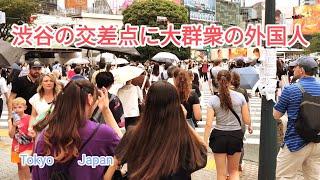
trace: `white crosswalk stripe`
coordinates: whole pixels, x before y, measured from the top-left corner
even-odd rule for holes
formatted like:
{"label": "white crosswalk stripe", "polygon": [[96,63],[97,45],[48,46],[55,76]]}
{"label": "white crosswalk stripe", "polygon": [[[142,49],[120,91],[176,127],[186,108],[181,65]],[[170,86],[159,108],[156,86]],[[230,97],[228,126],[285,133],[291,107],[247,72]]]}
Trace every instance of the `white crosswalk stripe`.
{"label": "white crosswalk stripe", "polygon": [[[7,110],[3,110],[0,120],[0,129],[7,129],[8,127],[8,121],[7,123],[8,117],[8,111]],[[5,107],[5,104],[4,105]]]}

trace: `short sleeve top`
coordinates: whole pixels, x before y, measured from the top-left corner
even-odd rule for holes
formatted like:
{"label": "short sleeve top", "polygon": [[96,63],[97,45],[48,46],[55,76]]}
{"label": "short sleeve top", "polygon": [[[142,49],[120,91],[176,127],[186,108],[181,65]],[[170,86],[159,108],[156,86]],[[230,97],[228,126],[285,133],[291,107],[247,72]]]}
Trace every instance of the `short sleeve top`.
{"label": "short sleeve top", "polygon": [[[221,107],[220,98],[215,95],[209,99],[209,101],[208,106],[212,108],[214,110],[216,118],[216,124],[215,129],[227,131],[241,130],[241,126],[238,121],[234,114],[229,110],[222,109]],[[242,120],[242,115],[241,110],[243,105],[247,104],[247,103],[244,96],[240,93],[234,91],[230,91],[230,94],[234,111],[235,111],[240,118],[241,122]]]}
{"label": "short sleeve top", "polygon": [[45,99],[40,97],[39,93],[36,94],[30,98],[29,102],[36,111],[39,116],[41,114],[47,112],[51,105],[51,103],[46,102]]}
{"label": "short sleeve top", "polygon": [[[107,167],[105,166],[98,166],[94,168],[90,166],[81,166],[77,164],[78,160],[81,160],[83,153],[87,156],[114,156],[116,146],[119,144],[120,139],[113,129],[107,125],[102,124],[92,138],[79,154],[78,158],[70,165],[68,169],[71,179],[91,180],[92,179],[103,179],[104,174]],[[32,178],[35,180],[49,179],[51,173],[52,173],[53,169],[46,165],[42,168],[38,166],[33,166],[32,171]],[[89,138],[97,126],[97,123],[93,122],[87,119],[84,126],[78,129],[79,134],[82,142],[83,143]],[[38,141],[35,148],[35,152],[38,156],[42,156],[44,153],[44,147],[45,143],[43,133],[39,135]]]}
{"label": "short sleeve top", "polygon": [[37,93],[38,83],[39,82],[32,82],[27,75],[16,79],[12,84],[12,90],[10,90],[18,96],[15,97],[20,97],[24,98],[27,102],[27,111],[26,109],[25,113],[31,115],[32,109],[32,107],[30,103],[29,104],[29,99],[35,94]]}
{"label": "short sleeve top", "polygon": [[193,114],[193,105],[198,104],[200,104],[200,101],[198,96],[196,92],[194,91],[192,91],[187,101],[183,103],[183,105],[185,108],[187,112],[187,119],[191,119]]}

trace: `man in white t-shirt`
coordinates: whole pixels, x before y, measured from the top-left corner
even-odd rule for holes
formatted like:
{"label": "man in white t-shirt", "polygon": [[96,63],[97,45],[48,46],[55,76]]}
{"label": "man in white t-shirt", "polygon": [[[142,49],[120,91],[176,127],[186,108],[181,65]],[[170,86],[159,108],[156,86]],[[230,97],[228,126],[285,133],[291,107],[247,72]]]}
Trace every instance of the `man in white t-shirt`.
{"label": "man in white t-shirt", "polygon": [[124,112],[125,122],[125,127],[127,131],[128,127],[128,126],[135,125],[137,120],[140,115],[139,104],[141,104],[143,101],[143,95],[141,90],[139,86],[134,86],[131,82],[133,81],[131,80],[125,83],[127,84],[125,85],[119,89],[117,95],[122,103]]}
{"label": "man in white t-shirt", "polygon": [[209,87],[211,91],[211,92],[213,95],[216,91],[217,93],[218,88],[218,84],[216,79],[217,77],[218,72],[222,70],[227,70],[222,67],[222,60],[215,60],[213,63],[213,67],[210,69],[209,74],[210,75],[209,78]]}
{"label": "man in white t-shirt", "polygon": [[57,70],[61,75],[62,73],[62,68],[61,64],[57,61],[55,61],[53,66],[52,67],[52,71]]}

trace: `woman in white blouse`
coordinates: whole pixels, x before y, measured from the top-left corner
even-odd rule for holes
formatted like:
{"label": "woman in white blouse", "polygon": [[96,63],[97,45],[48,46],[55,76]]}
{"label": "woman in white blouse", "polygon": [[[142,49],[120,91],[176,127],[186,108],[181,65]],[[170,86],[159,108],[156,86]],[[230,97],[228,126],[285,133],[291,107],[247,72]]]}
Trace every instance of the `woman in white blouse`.
{"label": "woman in white blouse", "polygon": [[30,135],[34,137],[36,135],[34,131],[33,130],[32,126],[36,124],[38,119],[38,116],[45,114],[52,106],[51,106],[55,98],[60,91],[61,87],[58,82],[55,75],[51,73],[52,74],[47,74],[42,76],[39,80],[40,83],[37,92],[34,96],[29,99],[29,102],[32,106],[32,111],[31,115],[30,120],[28,131],[29,131]]}

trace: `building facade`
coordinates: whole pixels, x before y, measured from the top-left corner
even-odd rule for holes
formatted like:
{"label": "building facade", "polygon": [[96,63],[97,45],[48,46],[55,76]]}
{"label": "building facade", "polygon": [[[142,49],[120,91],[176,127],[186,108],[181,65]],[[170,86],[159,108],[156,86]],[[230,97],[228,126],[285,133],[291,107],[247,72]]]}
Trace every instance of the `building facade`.
{"label": "building facade", "polygon": [[315,4],[319,3],[319,0],[300,0],[300,5],[315,5]]}
{"label": "building facade", "polygon": [[106,1],[108,0],[95,0],[95,1],[92,8],[89,8],[89,12],[91,13],[102,14],[117,14],[116,11],[114,13],[108,2]]}
{"label": "building facade", "polygon": [[243,0],[226,0],[224,1],[232,2],[240,4],[242,1]]}
{"label": "building facade", "polygon": [[86,10],[88,6],[87,4],[87,0],[65,0],[65,8],[68,9],[75,9],[82,10]]}
{"label": "building facade", "polygon": [[57,9],[57,0],[41,0],[40,3],[41,7],[40,5],[40,9],[39,12],[43,14],[50,14],[54,13]]}
{"label": "building facade", "polygon": [[241,7],[240,11],[241,17],[242,15],[242,20],[245,24],[245,26],[246,28],[249,23],[254,23],[259,22],[259,20],[257,16],[257,11],[251,7]]}
{"label": "building facade", "polygon": [[243,28],[244,28],[245,25],[240,11],[240,3],[237,3],[229,1],[221,0],[217,0],[216,3],[216,13],[215,17],[217,24],[220,24],[225,27],[234,26],[239,26]]}

